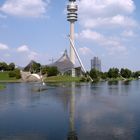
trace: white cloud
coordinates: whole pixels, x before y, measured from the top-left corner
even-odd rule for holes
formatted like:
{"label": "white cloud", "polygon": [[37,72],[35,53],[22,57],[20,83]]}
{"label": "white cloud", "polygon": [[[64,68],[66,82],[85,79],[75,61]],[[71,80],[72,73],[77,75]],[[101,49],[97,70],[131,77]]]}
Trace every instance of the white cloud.
{"label": "white cloud", "polygon": [[8,50],[9,48],[6,44],[0,43],[0,50]]}
{"label": "white cloud", "polygon": [[105,17],[106,16],[113,16],[117,14],[130,14],[135,10],[135,6],[133,0],[120,0],[122,1],[114,0],[107,0],[101,1],[103,0],[82,0],[78,3],[79,7],[80,13],[84,13],[82,14],[88,13],[89,15],[87,16],[92,16],[96,17],[101,16]]}
{"label": "white cloud", "polygon": [[119,27],[127,28],[130,27],[135,27],[137,26],[137,22],[131,18],[126,16],[120,15],[115,15],[117,16],[103,18],[99,17],[95,19],[93,18],[89,18],[85,20],[81,20],[82,27],[83,26],[87,28],[96,28],[98,27],[103,28],[111,28],[116,27],[114,28]]}
{"label": "white cloud", "polygon": [[91,41],[92,41],[98,44],[99,45],[104,47],[108,50],[109,54],[113,54],[117,52],[127,53],[125,52],[127,52],[127,48],[123,45],[122,44],[120,40],[116,38],[110,37],[106,37],[103,35],[97,32],[87,29],[85,30],[84,30],[80,33],[76,35],[78,39],[82,40]]}
{"label": "white cloud", "polygon": [[20,53],[25,52],[29,52],[29,47],[27,45],[23,45],[17,48],[17,52],[22,52]]}
{"label": "white cloud", "polygon": [[82,28],[82,30],[80,33],[76,34],[76,37],[81,40],[86,40],[86,42],[92,41],[98,45],[103,47],[107,50],[108,54],[118,54],[116,53],[123,54],[127,54],[128,52],[128,48],[127,48],[125,43],[126,43],[122,37],[131,37],[135,35],[133,31],[138,25],[139,24],[133,17],[134,12],[136,8],[135,4],[133,0],[82,0],[78,2],[79,10],[79,22]]}
{"label": "white cloud", "polygon": [[36,60],[38,57],[38,53],[33,51],[28,54],[28,58],[31,60]]}
{"label": "white cloud", "polygon": [[80,33],[76,35],[77,38],[82,39],[93,40],[98,42],[99,40],[99,42],[103,40],[104,40],[104,38],[100,33],[93,31],[89,29],[85,29],[87,30],[84,30]]}
{"label": "white cloud", "polygon": [[81,0],[79,3],[79,18],[80,24],[84,27],[89,28],[104,27],[102,28],[118,26],[119,27],[133,27],[137,25],[137,23],[131,16],[135,9],[135,5],[133,1],[134,0],[120,0],[122,1],[116,0],[106,0],[102,1],[98,0]]}
{"label": "white cloud", "polygon": [[39,56],[37,52],[33,51],[30,49],[29,48],[27,45],[23,45],[17,48],[17,52],[25,54],[23,55],[26,56],[29,60],[33,60],[37,58]]}
{"label": "white cloud", "polygon": [[44,15],[46,12],[49,2],[49,0],[43,1],[45,0],[6,0],[6,2],[1,6],[0,10],[4,13],[15,16],[24,17],[39,17],[44,16]]}
{"label": "white cloud", "polygon": [[83,55],[87,55],[92,54],[93,56],[93,53],[91,49],[87,47],[81,47],[80,49],[79,47],[79,52]]}
{"label": "white cloud", "polygon": [[125,37],[133,37],[137,35],[131,30],[126,30],[124,31],[123,31],[121,35]]}

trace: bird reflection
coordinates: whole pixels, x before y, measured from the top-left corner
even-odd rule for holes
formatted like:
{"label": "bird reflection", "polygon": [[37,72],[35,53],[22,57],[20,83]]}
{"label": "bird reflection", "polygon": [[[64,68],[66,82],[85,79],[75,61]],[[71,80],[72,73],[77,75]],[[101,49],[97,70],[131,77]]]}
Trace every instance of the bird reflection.
{"label": "bird reflection", "polygon": [[77,134],[75,130],[75,83],[72,83],[71,90],[72,88],[71,92],[70,103],[70,107],[69,122],[69,131],[68,135],[67,140],[78,140]]}

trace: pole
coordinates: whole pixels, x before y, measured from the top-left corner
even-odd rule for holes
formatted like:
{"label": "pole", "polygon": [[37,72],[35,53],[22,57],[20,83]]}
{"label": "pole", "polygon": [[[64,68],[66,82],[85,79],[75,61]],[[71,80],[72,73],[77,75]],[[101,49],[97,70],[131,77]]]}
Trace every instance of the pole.
{"label": "pole", "polygon": [[[73,42],[70,37],[71,36],[68,36],[73,50],[74,50],[75,53],[82,68],[84,72],[85,74],[86,72],[86,70],[81,60],[75,47]],[[88,75],[91,81],[93,82],[93,79],[89,76],[91,75]]]}

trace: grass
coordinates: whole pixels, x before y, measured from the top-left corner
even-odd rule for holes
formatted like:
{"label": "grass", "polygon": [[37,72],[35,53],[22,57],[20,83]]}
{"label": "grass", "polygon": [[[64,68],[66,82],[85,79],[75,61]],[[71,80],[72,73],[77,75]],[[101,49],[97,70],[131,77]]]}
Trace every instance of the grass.
{"label": "grass", "polygon": [[136,78],[131,78],[133,77],[128,78],[118,77],[116,78],[110,78],[107,80],[111,82],[114,81],[129,81],[136,80]]}
{"label": "grass", "polygon": [[53,76],[51,77],[47,77],[45,80],[45,82],[79,82],[80,80],[80,78],[78,77],[64,76]]}
{"label": "grass", "polygon": [[0,84],[0,90],[2,90],[6,87],[5,86]]}
{"label": "grass", "polygon": [[17,82],[17,79],[14,77],[10,78],[9,76],[9,72],[7,71],[5,72],[0,72],[0,82]]}

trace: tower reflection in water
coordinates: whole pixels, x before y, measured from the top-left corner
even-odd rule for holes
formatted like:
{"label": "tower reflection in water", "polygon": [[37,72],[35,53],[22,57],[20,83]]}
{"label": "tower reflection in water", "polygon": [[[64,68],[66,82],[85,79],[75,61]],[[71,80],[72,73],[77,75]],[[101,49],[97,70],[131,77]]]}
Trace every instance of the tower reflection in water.
{"label": "tower reflection in water", "polygon": [[69,105],[70,109],[68,110],[70,111],[69,114],[69,131],[68,135],[67,140],[78,140],[77,134],[75,130],[75,83],[72,83],[71,88],[70,105],[69,103]]}

